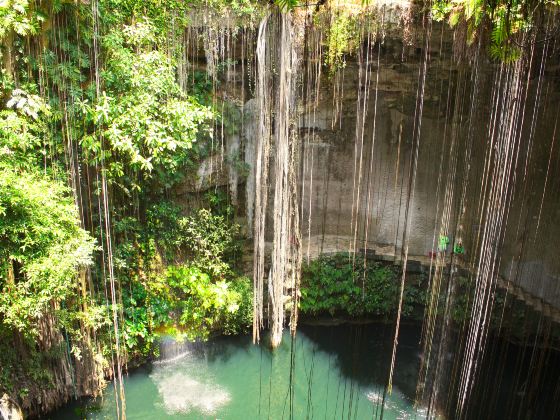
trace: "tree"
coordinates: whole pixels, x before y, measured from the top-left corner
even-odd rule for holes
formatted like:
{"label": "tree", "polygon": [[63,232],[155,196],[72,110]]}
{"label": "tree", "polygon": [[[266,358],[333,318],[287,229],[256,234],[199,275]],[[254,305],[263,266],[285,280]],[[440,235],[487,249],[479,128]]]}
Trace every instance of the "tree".
{"label": "tree", "polygon": [[0,249],[0,312],[2,324],[29,336],[37,333],[37,323],[44,314],[53,307],[70,298],[77,298],[77,278],[79,271],[92,263],[92,254],[95,248],[93,240],[79,225],[75,204],[66,187],[41,175],[23,171],[18,171],[8,167],[3,167],[0,176],[0,241],[3,245]]}

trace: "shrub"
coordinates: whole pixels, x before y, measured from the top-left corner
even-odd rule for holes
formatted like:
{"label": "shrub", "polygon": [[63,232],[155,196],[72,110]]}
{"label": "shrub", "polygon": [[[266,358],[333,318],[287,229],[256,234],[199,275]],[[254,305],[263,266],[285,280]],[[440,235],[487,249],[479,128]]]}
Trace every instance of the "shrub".
{"label": "shrub", "polygon": [[[378,262],[364,264],[364,259],[359,256],[352,257],[348,254],[338,254],[333,256],[324,256],[311,262],[303,267],[300,308],[302,313],[314,315],[325,313],[343,315],[354,317],[368,315],[382,316],[386,317],[397,312],[400,287],[400,268],[384,265]],[[424,294],[419,285],[408,281],[405,290],[403,305],[403,316],[411,315],[415,305],[423,303]]]}
{"label": "shrub", "polygon": [[165,276],[165,281],[170,288],[174,301],[173,317],[185,335],[190,339],[202,338],[206,339],[212,331],[221,331],[228,334],[234,334],[246,329],[251,321],[250,311],[251,307],[251,297],[249,280],[242,276],[231,281],[221,280],[213,282],[210,276],[195,266],[168,267]]}
{"label": "shrub", "polygon": [[239,226],[228,222],[224,216],[211,214],[213,213],[206,209],[202,209],[193,215],[179,220],[179,226],[182,244],[186,247],[191,261],[196,265],[213,276],[223,278],[230,273],[230,266],[239,250],[239,247],[236,239],[239,231]]}

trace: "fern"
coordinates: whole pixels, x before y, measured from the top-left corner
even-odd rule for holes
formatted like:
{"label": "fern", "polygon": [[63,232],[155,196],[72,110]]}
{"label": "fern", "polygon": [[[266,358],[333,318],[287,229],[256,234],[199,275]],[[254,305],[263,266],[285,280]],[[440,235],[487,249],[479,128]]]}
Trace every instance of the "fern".
{"label": "fern", "polygon": [[504,15],[505,11],[501,9],[496,12],[494,20],[494,24],[492,29],[491,38],[493,44],[499,46],[504,44],[508,36],[507,30],[506,19]]}
{"label": "fern", "polygon": [[513,62],[517,60],[521,57],[521,49],[516,46],[507,44],[499,45],[495,44],[491,44],[489,48],[489,53],[492,58],[507,63]]}

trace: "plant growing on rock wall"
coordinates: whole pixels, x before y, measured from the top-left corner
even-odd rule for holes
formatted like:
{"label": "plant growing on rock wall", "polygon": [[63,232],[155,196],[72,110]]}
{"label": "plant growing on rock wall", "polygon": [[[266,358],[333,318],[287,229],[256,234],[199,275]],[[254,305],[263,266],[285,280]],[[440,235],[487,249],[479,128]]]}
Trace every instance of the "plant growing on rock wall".
{"label": "plant growing on rock wall", "polygon": [[[344,315],[352,317],[369,315],[386,317],[396,312],[398,301],[400,271],[394,268],[377,262],[364,264],[363,258],[359,256],[352,257],[347,254],[338,254],[333,256],[323,256],[311,262],[303,267],[300,308],[302,313],[315,315],[325,313],[333,315]],[[409,282],[405,290],[403,313],[407,316],[412,314],[414,307],[423,304],[424,295],[418,283]]]}
{"label": "plant growing on rock wall", "polygon": [[[197,142],[211,134],[208,122],[212,115],[211,111],[198,103],[196,99],[184,95],[176,82],[174,65],[166,54],[156,49],[159,42],[151,21],[144,20],[112,31],[104,40],[104,47],[108,52],[105,69],[102,73],[105,91],[99,98],[81,103],[83,115],[92,127],[91,133],[84,136],[81,142],[89,162],[94,163],[101,158],[102,141],[106,141],[108,146],[103,151],[111,179],[122,179],[127,171],[140,172],[145,179],[157,175],[157,181],[165,187],[171,186],[180,174],[175,172],[198,159]],[[127,177],[132,189],[142,188],[133,177]]]}
{"label": "plant growing on rock wall", "polygon": [[191,340],[199,338],[207,339],[210,333],[218,330],[224,333],[233,334],[247,330],[251,324],[251,305],[250,280],[245,277],[239,277],[228,280],[216,280],[195,266],[177,266],[168,268],[164,274],[163,283],[169,288],[168,292],[173,298],[170,302],[169,324],[175,324],[179,332],[185,335]]}
{"label": "plant growing on rock wall", "polygon": [[[173,205],[171,188],[186,177],[194,176],[196,165],[208,150],[213,127],[210,92],[213,86],[204,73],[198,71],[194,83],[183,91],[177,82],[177,59],[184,51],[181,41],[193,6],[201,2],[124,0],[34,2],[23,0],[0,1],[0,51],[3,66],[0,77],[0,292],[0,391],[8,388],[36,404],[40,397],[36,385],[48,386],[50,376],[57,375],[56,362],[84,361],[80,371],[90,376],[86,353],[91,343],[105,355],[114,354],[114,333],[107,321],[108,306],[102,291],[109,282],[107,272],[107,247],[96,254],[93,240],[80,224],[105,245],[106,221],[110,221],[116,291],[120,333],[131,357],[141,359],[152,354],[158,327],[170,324],[170,313],[180,313],[179,296],[186,296],[183,288],[164,282],[166,265],[182,265],[185,256],[198,260],[195,268],[211,279],[209,285],[202,274],[197,277],[214,302],[209,309],[220,312],[222,298],[231,303],[240,300],[250,303],[250,283],[245,279],[238,279],[232,268],[229,215],[221,218],[191,216],[183,219],[180,207]],[[224,310],[211,325],[226,332],[238,331],[250,315],[250,305],[240,304],[237,310]],[[46,355],[38,354],[37,341],[50,334],[67,339]],[[245,14],[254,5],[253,1],[218,2]],[[20,353],[22,367],[16,366],[18,357],[2,357],[4,349],[15,345]],[[71,385],[66,383],[56,391],[62,395]],[[193,289],[187,300],[197,300],[197,291]],[[209,233],[210,243],[195,235]],[[210,241],[226,241],[224,246]],[[227,293],[219,288],[227,283]],[[62,186],[70,183],[75,191]],[[209,255],[218,252],[217,261]]]}
{"label": "plant growing on rock wall", "polygon": [[[551,16],[558,13],[559,0],[555,0],[544,2],[537,0],[521,0],[507,1],[501,0],[493,2],[481,0],[477,1],[467,0],[450,1],[446,0],[438,0],[432,3],[432,16],[437,21],[448,19],[451,26],[455,26],[462,21],[467,25],[467,42],[470,44],[480,37],[485,28],[490,28],[489,54],[494,58],[503,61],[513,61],[519,58],[524,47],[528,45],[528,41],[522,41],[520,35],[527,33],[534,29],[541,32],[538,27],[547,25],[547,13]],[[545,32],[539,36],[544,39],[550,37],[550,34]]]}
{"label": "plant growing on rock wall", "polygon": [[208,209],[202,209],[193,215],[179,220],[179,227],[183,245],[187,248],[189,256],[192,262],[206,271],[217,277],[222,277],[229,274],[230,270],[230,264],[234,261],[239,249],[239,245],[236,240],[239,230],[238,225],[228,223],[224,216],[212,214]]}
{"label": "plant growing on rock wall", "polygon": [[[50,165],[46,168],[45,161],[47,149],[52,149],[54,145],[47,128],[51,118],[51,112],[50,108],[41,97],[22,89],[16,89],[11,92],[5,110],[0,110],[0,148],[1,164],[20,169],[31,170],[43,166],[44,170],[51,170]],[[33,86],[27,87],[34,90]]]}
{"label": "plant growing on rock wall", "polygon": [[68,196],[68,189],[57,183],[33,174],[18,172],[4,167],[0,174],[0,240],[2,244],[0,251],[0,285],[2,292],[0,299],[0,312],[3,324],[28,335],[37,334],[37,323],[53,303],[59,303],[67,299],[78,297],[76,281],[79,270],[91,265],[94,246],[94,240],[83,230],[79,227],[74,201]]}
{"label": "plant growing on rock wall", "polygon": [[[213,211],[202,209],[187,217],[180,216],[180,207],[170,202],[161,202],[146,209],[146,219],[143,224],[131,216],[115,222],[115,235],[121,238],[115,252],[115,262],[121,282],[128,285],[123,291],[124,326],[123,337],[130,356],[139,361],[157,352],[156,342],[159,334],[164,332],[181,334],[182,330],[189,329],[189,337],[195,337],[197,316],[186,314],[191,307],[181,307],[186,288],[198,285],[207,291],[198,288],[188,296],[201,292],[200,296],[191,301],[201,303],[195,299],[215,296],[222,289],[216,289],[215,284],[227,285],[228,296],[240,300],[239,310],[221,313],[218,322],[205,322],[207,333],[216,330],[231,334],[244,330],[246,325],[250,325],[252,317],[252,289],[248,279],[238,276],[232,268],[236,255],[238,226],[228,223],[229,207],[223,203],[219,195],[211,194],[209,203]],[[194,274],[194,281],[179,286],[188,273]],[[182,324],[178,314],[184,314]]]}
{"label": "plant growing on rock wall", "polygon": [[325,59],[325,64],[331,76],[335,74],[340,69],[344,68],[346,64],[345,56],[354,52],[358,45],[358,30],[356,26],[356,19],[345,9],[333,13],[332,22],[328,28],[327,41],[327,53]]}
{"label": "plant growing on rock wall", "polygon": [[78,272],[92,263],[92,255],[95,248],[93,239],[80,227],[76,208],[69,189],[45,174],[52,171],[45,164],[45,149],[52,146],[47,129],[51,110],[41,98],[22,89],[15,89],[7,103],[7,109],[0,112],[0,290],[0,320],[2,325],[30,336],[37,334],[37,322],[53,307],[59,307],[66,299],[78,299],[77,281]]}

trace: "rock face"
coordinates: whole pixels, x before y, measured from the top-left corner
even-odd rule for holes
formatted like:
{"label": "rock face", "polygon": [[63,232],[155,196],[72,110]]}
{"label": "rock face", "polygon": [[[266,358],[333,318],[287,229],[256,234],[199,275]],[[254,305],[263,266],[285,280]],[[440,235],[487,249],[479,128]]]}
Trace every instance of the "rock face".
{"label": "rock face", "polygon": [[[450,238],[450,249],[456,241],[463,245],[465,265],[474,265],[482,248],[498,245],[480,243],[484,227],[485,197],[492,185],[484,175],[490,168],[505,163],[497,154],[501,153],[493,142],[493,130],[507,130],[506,123],[497,124],[493,111],[500,113],[507,90],[497,84],[506,74],[503,66],[491,63],[483,56],[476,62],[457,64],[452,31],[434,24],[429,43],[422,42],[422,26],[414,22],[400,31],[380,29],[379,34],[363,41],[356,54],[346,56],[346,66],[332,77],[318,70],[316,44],[311,43],[301,66],[303,72],[298,122],[301,141],[300,166],[301,217],[304,255],[364,248],[379,249],[400,259],[405,245],[412,257],[425,257],[436,250],[438,236],[442,233]],[[523,96],[513,101],[525,101],[511,141],[518,142],[515,168],[498,187],[510,189],[511,204],[505,216],[498,263],[500,274],[539,299],[560,309],[560,260],[553,244],[560,235],[560,216],[556,196],[560,188],[560,165],[556,135],[556,103],[560,98],[557,76],[558,58],[552,55],[545,58],[536,53],[523,80]],[[238,104],[245,102],[249,110],[251,93],[247,89],[254,74],[242,74],[243,66],[237,66],[236,74],[223,81],[220,96]],[[251,118],[244,120],[240,147],[251,175]],[[228,176],[213,176],[218,184],[226,185]],[[251,200],[247,198],[241,205],[248,204],[247,216],[252,217]],[[268,222],[267,240],[272,240],[272,225]],[[210,183],[201,183],[200,188],[209,188]],[[408,38],[417,40],[414,45],[409,45]],[[239,183],[245,183],[245,177],[239,176]],[[249,180],[247,194],[253,189]]]}
{"label": "rock face", "polygon": [[21,409],[16,402],[11,399],[7,394],[3,394],[0,400],[0,420],[23,420],[23,414]]}
{"label": "rock face", "polygon": [[[484,176],[489,154],[500,153],[491,143],[490,130],[505,130],[505,124],[493,126],[491,111],[501,106],[492,95],[499,69],[487,63],[480,64],[478,68],[462,67],[452,63],[452,49],[432,52],[435,57],[428,63],[422,109],[422,118],[418,118],[418,69],[422,64],[420,57],[409,57],[401,62],[398,43],[393,50],[388,41],[380,50],[379,67],[375,56],[368,62],[348,61],[339,90],[345,93],[339,98],[333,97],[333,84],[322,80],[317,106],[302,119],[301,130],[303,149],[302,206],[302,228],[304,240],[321,248],[323,243],[338,240],[338,250],[384,247],[400,258],[405,238],[410,256],[425,256],[436,250],[443,219],[448,218],[445,234],[454,242],[460,240],[464,246],[466,266],[474,263],[482,247],[494,247],[495,243],[480,245],[485,222],[484,206],[496,204],[484,200],[485,188],[508,188],[511,195],[511,206],[504,217],[503,242],[497,259],[500,274],[542,300],[560,308],[560,261],[553,245],[560,234],[560,214],[555,191],[559,191],[560,180],[551,174],[560,173],[556,135],[557,110],[551,105],[560,99],[559,87],[553,75],[545,72],[540,81],[529,82],[525,114],[518,126],[523,130],[510,137],[519,144],[516,168],[507,178],[490,182]],[[416,176],[412,179],[412,160],[414,156],[414,131],[420,124]],[[549,97],[536,100],[537,89],[546,89]],[[493,158],[491,166],[505,164],[500,158]],[[332,103],[338,101],[338,114]],[[406,212],[409,199],[408,220]]]}
{"label": "rock face", "polygon": [[38,416],[51,411],[66,403],[71,399],[84,396],[97,396],[105,384],[104,376],[111,373],[103,369],[103,359],[97,356],[85,329],[83,331],[85,339],[80,343],[75,343],[75,352],[80,354],[71,353],[63,333],[57,329],[53,313],[47,312],[40,319],[37,336],[32,341],[18,332],[13,333],[11,343],[15,357],[7,359],[1,367],[9,381],[13,396],[4,395],[0,404],[0,412],[5,418],[9,414],[13,415],[24,412],[26,416]]}
{"label": "rock face", "polygon": [[[85,341],[79,344],[80,357],[77,357],[69,352],[68,345],[62,332],[58,330],[52,313],[46,313],[41,319],[39,325],[39,333],[35,341],[37,354],[31,355],[29,348],[30,343],[18,334],[15,334],[15,351],[22,366],[29,366],[32,362],[40,367],[41,371],[48,372],[48,379],[31,380],[27,372],[21,372],[18,378],[15,386],[21,389],[26,388],[26,396],[19,400],[20,407],[26,415],[35,416],[51,411],[67,402],[71,399],[84,396],[97,396],[105,383],[104,376],[110,373],[103,370],[102,359],[96,356],[85,331],[84,330]],[[62,357],[48,357],[53,353],[62,355]]]}

